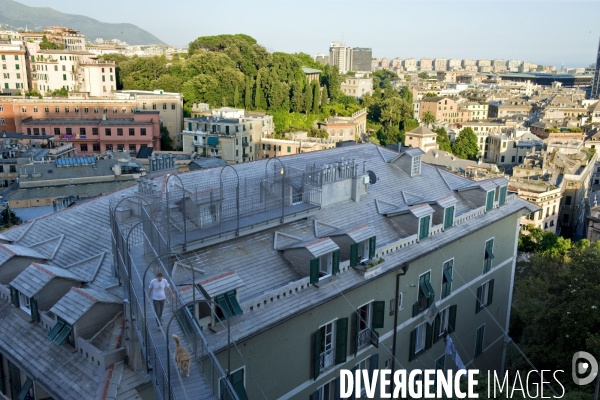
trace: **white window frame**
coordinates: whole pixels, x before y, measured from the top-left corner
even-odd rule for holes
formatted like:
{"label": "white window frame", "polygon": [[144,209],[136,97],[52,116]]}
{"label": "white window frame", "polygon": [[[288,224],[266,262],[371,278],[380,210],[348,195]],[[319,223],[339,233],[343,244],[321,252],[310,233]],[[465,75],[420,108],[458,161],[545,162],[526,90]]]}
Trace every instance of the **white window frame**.
{"label": "white window frame", "polygon": [[325,398],[325,387],[329,385],[333,385],[334,386],[329,389],[331,392],[331,400],[335,399],[335,393],[336,389],[335,384],[336,379],[333,379],[325,383],[317,389],[318,391],[318,400],[329,400]]}
{"label": "white window frame", "polygon": [[[356,368],[359,370],[366,370],[368,371],[370,367],[370,357],[368,357],[356,363]],[[359,377],[361,384],[361,396],[359,397],[363,397],[365,394],[365,386],[363,380],[362,381],[363,377],[362,371],[359,376]]]}
{"label": "white window frame", "polygon": [[417,282],[417,297],[416,301],[418,302],[419,301],[419,297],[421,276],[425,275],[428,273],[429,273],[430,279],[429,281],[431,285],[431,269],[419,275]]}
{"label": "white window frame", "polygon": [[489,295],[489,285],[491,281],[492,280],[488,280],[481,285],[482,290],[481,293],[481,299],[476,299],[479,301],[480,309],[482,309],[488,306],[488,302],[489,298],[488,293]]}
{"label": "white window frame", "polygon": [[484,349],[485,333],[485,326],[486,324],[485,323],[481,325],[476,329],[476,334],[474,346],[475,348],[474,354],[478,353],[477,352],[477,333],[483,326],[483,332],[481,344],[481,353],[480,353],[474,356],[476,357],[479,356],[479,355],[484,353]]}
{"label": "white window frame", "polygon": [[484,248],[483,267],[482,269],[483,273],[481,274],[485,274],[490,272],[493,268],[493,260],[490,260],[490,268],[488,272],[485,272],[485,267],[486,269],[485,263],[486,265],[486,259],[485,252],[487,248],[487,243],[491,241],[493,242],[492,245],[492,252],[495,242],[495,237],[490,237],[492,238],[487,239],[484,244]]}
{"label": "white window frame", "polygon": [[390,300],[390,315],[394,315],[394,313],[403,310],[403,293],[399,292],[397,297]]}
{"label": "white window frame", "polygon": [[417,332],[416,334],[415,341],[415,350],[414,354],[416,355],[417,354],[425,349],[426,335],[426,326],[427,322],[424,322],[420,324],[415,328]]}
{"label": "white window frame", "polygon": [[[327,331],[327,326],[331,325],[330,344],[329,348],[327,348],[327,344],[325,340],[325,348],[321,350],[320,354],[320,358],[325,360],[321,363],[321,371],[331,368],[335,365],[335,327],[337,319],[332,320],[328,322],[329,323],[324,324],[319,327],[320,330],[325,327],[325,332]],[[327,357],[329,352],[329,356],[330,364],[326,365],[325,361],[326,361],[325,357]],[[328,334],[326,333],[322,337],[325,338]]]}
{"label": "white window frame", "polygon": [[450,293],[444,298],[448,298],[452,293],[453,286],[452,288],[452,286],[454,276],[453,271],[454,273],[454,266],[455,258],[453,257],[442,263],[442,276],[440,290],[440,297],[441,297],[443,293],[444,283],[444,270],[445,264],[451,261],[452,263],[452,277],[451,275],[452,280],[450,283],[449,281],[450,289]]}
{"label": "white window frame", "polygon": [[413,176],[420,175],[421,173],[421,156],[419,155],[420,156],[415,156],[411,158],[411,177]]}
{"label": "white window frame", "polygon": [[448,306],[440,311],[438,315],[439,315],[440,319],[439,332],[433,334],[438,334],[438,336],[442,336],[443,335],[445,330],[448,331],[449,313],[450,307]]}
{"label": "white window frame", "polygon": [[31,307],[30,298],[18,291],[19,295],[19,307],[24,311],[29,314],[31,314]]}
{"label": "white window frame", "polygon": [[[370,239],[367,239],[358,243],[357,242],[358,248],[359,263],[360,262],[361,262],[369,259],[370,241]],[[362,254],[362,258],[361,255],[361,245],[363,250]]]}
{"label": "white window frame", "polygon": [[[358,347],[362,348],[369,345],[371,342],[371,338],[373,305],[374,299],[357,308],[357,318],[361,318],[361,321],[359,321],[358,326],[359,331],[358,334]],[[366,306],[366,318],[362,318],[360,310]],[[360,327],[364,324],[363,328]]]}
{"label": "white window frame", "polygon": [[[319,272],[320,278],[318,279],[322,279],[332,275],[332,268],[333,262],[332,264],[333,255],[332,253],[329,253],[319,256]],[[323,263],[324,257],[326,257],[325,261],[327,262]],[[322,268],[325,266],[322,264],[325,264],[326,269]]]}

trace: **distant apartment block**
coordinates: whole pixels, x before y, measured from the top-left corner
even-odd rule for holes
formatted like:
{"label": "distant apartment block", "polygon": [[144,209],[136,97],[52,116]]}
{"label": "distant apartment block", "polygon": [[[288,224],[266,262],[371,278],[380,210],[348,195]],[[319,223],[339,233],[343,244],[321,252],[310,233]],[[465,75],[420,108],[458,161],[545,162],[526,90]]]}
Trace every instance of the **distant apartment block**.
{"label": "distant apartment block", "polygon": [[22,93],[29,90],[27,62],[27,49],[21,40],[9,39],[7,40],[0,40],[0,62],[2,66],[2,79],[0,82],[2,92],[6,94]]}
{"label": "distant apartment block", "polygon": [[441,97],[425,97],[421,99],[420,110],[420,118],[422,119],[425,114],[429,111],[435,116],[436,121],[442,122],[453,123],[468,121],[469,119],[469,112],[464,109],[461,109],[460,105],[456,101],[449,97]]}
{"label": "distant apartment block", "polygon": [[465,70],[468,67],[476,67],[477,65],[477,60],[471,59],[465,59],[463,60],[462,61],[462,66]]}
{"label": "distant apartment block", "polygon": [[432,71],[433,69],[432,59],[431,58],[423,57],[425,58],[421,58],[419,62],[419,67],[421,71]]}
{"label": "distant apartment block", "polygon": [[265,158],[260,148],[261,139],[265,138],[274,131],[273,116],[262,114],[246,113],[244,109],[239,109],[227,107],[213,109],[210,116],[203,115],[195,118],[185,118],[184,123],[185,128],[182,132],[183,152],[195,152],[205,157],[218,157],[229,164],[235,164]]}
{"label": "distant apartment block", "polygon": [[418,60],[417,60],[413,58],[410,58],[403,60],[403,66],[405,71],[408,72],[416,72],[418,68]]}
{"label": "distant apartment block", "polygon": [[526,101],[519,98],[515,98],[505,101],[493,101],[489,103],[488,112],[489,118],[503,118],[521,116],[528,116],[532,110],[532,106]]}
{"label": "distant apartment block", "polygon": [[359,47],[351,48],[340,42],[334,42],[330,44],[329,55],[329,61],[330,65],[338,66],[341,73],[345,73],[349,71],[360,72],[370,72],[372,69],[371,61],[372,61],[372,48],[363,48]]}
{"label": "distant apartment block", "polygon": [[341,91],[345,94],[352,97],[361,98],[367,93],[372,94],[373,92],[373,81],[371,77],[367,74],[357,74],[354,76],[349,76],[344,79],[341,84]]}
{"label": "distant apartment block", "polygon": [[558,220],[560,203],[562,198],[561,188],[544,181],[523,179],[519,180],[512,179],[509,184],[509,190],[516,193],[522,199],[530,202],[540,207],[540,210],[526,215],[521,218],[521,228],[525,231],[530,224],[535,227],[549,232],[556,233],[559,226]]}
{"label": "distant apartment block", "polygon": [[350,71],[359,72],[371,72],[372,48],[366,48],[356,47],[351,49],[351,53],[349,69]]}
{"label": "distant apartment block", "polygon": [[451,70],[456,70],[461,68],[461,66],[462,60],[458,59],[449,59],[448,62],[448,69]]}
{"label": "distant apartment block", "polygon": [[447,69],[448,60],[444,58],[436,58],[434,61],[434,70],[437,71],[446,71]]}
{"label": "distant apartment block", "polygon": [[321,54],[317,54],[315,57],[315,61],[323,65],[325,65],[329,64],[329,55]]}

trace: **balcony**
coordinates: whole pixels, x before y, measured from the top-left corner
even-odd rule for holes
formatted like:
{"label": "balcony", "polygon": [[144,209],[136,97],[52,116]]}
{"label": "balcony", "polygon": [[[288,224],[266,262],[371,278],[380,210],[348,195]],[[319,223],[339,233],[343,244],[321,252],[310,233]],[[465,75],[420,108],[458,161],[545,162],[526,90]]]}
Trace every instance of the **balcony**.
{"label": "balcony", "polygon": [[330,349],[320,354],[320,370],[322,371],[327,369],[334,365],[334,349]]}
{"label": "balcony", "polygon": [[249,145],[249,143],[246,138],[243,138],[242,142],[242,146],[244,147],[248,147]]}

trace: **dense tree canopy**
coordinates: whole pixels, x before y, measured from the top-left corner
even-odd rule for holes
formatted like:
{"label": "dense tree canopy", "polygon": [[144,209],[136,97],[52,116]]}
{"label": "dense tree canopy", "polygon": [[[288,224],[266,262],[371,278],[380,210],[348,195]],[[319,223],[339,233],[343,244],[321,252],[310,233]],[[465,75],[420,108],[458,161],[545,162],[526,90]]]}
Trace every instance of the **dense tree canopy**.
{"label": "dense tree canopy", "polygon": [[452,150],[453,154],[460,158],[475,160],[479,151],[477,137],[473,132],[472,128],[468,127],[461,130],[456,141],[452,145]]}
{"label": "dense tree canopy", "polygon": [[451,144],[448,133],[447,132],[444,127],[442,127],[433,130],[437,133],[436,142],[440,150],[451,152],[452,151]]}

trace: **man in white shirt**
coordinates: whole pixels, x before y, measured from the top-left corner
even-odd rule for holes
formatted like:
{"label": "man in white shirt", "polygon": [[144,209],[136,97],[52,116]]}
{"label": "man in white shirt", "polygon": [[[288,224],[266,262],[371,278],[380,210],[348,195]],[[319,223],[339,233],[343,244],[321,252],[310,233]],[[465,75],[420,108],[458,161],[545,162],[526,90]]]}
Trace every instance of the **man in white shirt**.
{"label": "man in white shirt", "polygon": [[162,315],[164,307],[166,296],[165,291],[168,290],[171,296],[174,297],[174,295],[170,288],[169,283],[163,278],[163,274],[159,272],[156,276],[156,279],[154,279],[150,282],[148,294],[149,298],[152,300],[156,314],[158,318],[157,323],[160,327],[160,323],[162,323]]}

